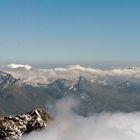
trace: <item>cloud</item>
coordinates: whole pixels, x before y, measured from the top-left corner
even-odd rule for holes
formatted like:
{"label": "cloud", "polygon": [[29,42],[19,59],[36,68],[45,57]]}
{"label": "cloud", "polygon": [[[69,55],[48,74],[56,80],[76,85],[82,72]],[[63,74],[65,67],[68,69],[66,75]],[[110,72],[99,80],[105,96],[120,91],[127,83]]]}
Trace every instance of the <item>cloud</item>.
{"label": "cloud", "polygon": [[115,114],[107,113],[96,114],[94,115],[86,118],[78,115],[73,112],[72,109],[77,103],[75,100],[69,99],[63,99],[65,100],[60,100],[57,104],[57,113],[54,122],[48,125],[47,129],[41,132],[35,132],[24,137],[23,140],[31,140],[29,139],[38,140],[48,140],[46,139],[53,140],[95,140],[139,140],[140,138],[140,113],[131,113],[127,114],[121,113],[113,113]]}
{"label": "cloud", "polygon": [[[79,76],[82,76],[92,81],[106,81],[106,83],[112,83],[112,82],[114,79],[122,82],[123,81],[131,80],[132,81],[139,82],[140,80],[140,69],[139,67],[135,68],[136,67],[128,68],[119,68],[101,69],[87,67],[83,67],[79,65],[71,65],[66,67],[62,67],[51,69],[32,69],[32,66],[27,65],[23,65],[11,64],[6,67],[11,68],[13,69],[6,69],[6,73],[7,72],[11,74],[17,78],[21,78],[22,79],[26,82],[32,83],[34,84],[39,83],[46,84],[53,81],[57,79],[63,79],[74,80],[78,79]],[[21,70],[17,68],[19,68],[24,68]]]}
{"label": "cloud", "polygon": [[7,68],[15,69],[24,68],[26,70],[31,70],[32,68],[32,66],[28,65],[16,64],[10,64],[6,66],[8,67]]}

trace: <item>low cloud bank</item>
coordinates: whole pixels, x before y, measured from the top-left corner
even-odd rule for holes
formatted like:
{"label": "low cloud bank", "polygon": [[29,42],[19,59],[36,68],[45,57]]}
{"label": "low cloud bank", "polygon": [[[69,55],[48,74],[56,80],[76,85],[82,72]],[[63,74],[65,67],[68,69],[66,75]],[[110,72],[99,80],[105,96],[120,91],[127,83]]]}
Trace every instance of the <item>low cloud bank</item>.
{"label": "low cloud bank", "polygon": [[[112,83],[112,80],[125,81],[130,80],[135,82],[139,82],[140,80],[140,69],[139,67],[117,68],[103,69],[99,69],[87,67],[83,67],[79,65],[72,65],[65,67],[61,68],[47,69],[32,69],[32,67],[28,65],[23,65],[11,64],[6,67],[12,68],[14,69],[7,69],[6,71],[16,77],[19,78],[23,79],[26,82],[32,83],[34,84],[39,83],[46,84],[53,81],[57,79],[65,79],[72,80],[77,78],[80,76],[82,76],[92,81],[100,80],[102,81],[106,80],[108,83]],[[20,70],[16,68],[24,68],[24,70]]]}
{"label": "low cloud bank", "polygon": [[48,125],[47,129],[41,132],[35,132],[26,136],[24,136],[23,140],[75,140],[139,140],[140,138],[140,113],[129,113],[131,114],[117,113],[112,114],[110,113],[106,113],[96,114],[87,118],[78,115],[73,112],[72,109],[77,103],[77,102],[71,99],[66,99],[58,102],[56,106],[56,114],[55,121]]}

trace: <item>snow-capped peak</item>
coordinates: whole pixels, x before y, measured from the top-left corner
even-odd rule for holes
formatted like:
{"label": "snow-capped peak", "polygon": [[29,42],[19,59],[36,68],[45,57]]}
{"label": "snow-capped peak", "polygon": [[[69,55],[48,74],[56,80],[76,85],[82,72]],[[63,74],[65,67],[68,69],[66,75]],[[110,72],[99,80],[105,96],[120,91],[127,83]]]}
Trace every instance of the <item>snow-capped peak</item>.
{"label": "snow-capped peak", "polygon": [[21,135],[27,134],[35,130],[40,130],[46,127],[49,121],[53,120],[53,118],[49,116],[49,114],[41,109],[37,109],[30,112],[16,116],[6,117],[0,118],[0,139],[8,139],[6,140],[15,139],[19,139],[23,136]]}

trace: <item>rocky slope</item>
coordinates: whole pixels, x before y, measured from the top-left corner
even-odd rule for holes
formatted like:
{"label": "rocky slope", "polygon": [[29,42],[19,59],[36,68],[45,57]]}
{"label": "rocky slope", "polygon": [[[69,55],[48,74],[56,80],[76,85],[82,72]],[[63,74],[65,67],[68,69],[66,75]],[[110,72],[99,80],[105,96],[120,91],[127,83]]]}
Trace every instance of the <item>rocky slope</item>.
{"label": "rocky slope", "polygon": [[8,88],[15,84],[15,83],[19,80],[15,78],[10,75],[10,74],[0,71],[0,88],[1,90],[4,89]]}
{"label": "rocky slope", "polygon": [[11,139],[18,139],[22,137],[22,135],[23,135],[35,130],[39,130],[45,128],[50,120],[52,120],[52,119],[46,112],[41,109],[38,109],[34,110],[25,114],[20,115],[12,117],[6,117],[0,118],[0,139],[4,140]]}
{"label": "rocky slope", "polygon": [[[11,75],[7,73],[0,71],[0,117],[6,116],[9,115],[15,115],[20,114],[24,112],[28,112],[31,110],[38,108],[45,108],[45,104],[47,100],[51,100],[48,96],[41,88],[35,87],[26,83],[20,79],[17,79],[15,78]],[[9,107],[10,105],[10,109]]]}

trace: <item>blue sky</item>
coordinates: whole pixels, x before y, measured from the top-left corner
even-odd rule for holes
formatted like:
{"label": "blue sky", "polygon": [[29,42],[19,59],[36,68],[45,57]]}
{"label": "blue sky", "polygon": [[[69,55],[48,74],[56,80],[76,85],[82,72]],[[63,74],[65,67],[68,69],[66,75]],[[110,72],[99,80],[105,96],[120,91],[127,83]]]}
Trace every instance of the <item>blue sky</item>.
{"label": "blue sky", "polygon": [[7,62],[5,61],[48,62],[92,62],[106,61],[109,62],[140,62],[140,0],[0,0],[0,61]]}

